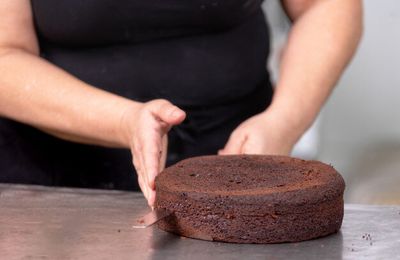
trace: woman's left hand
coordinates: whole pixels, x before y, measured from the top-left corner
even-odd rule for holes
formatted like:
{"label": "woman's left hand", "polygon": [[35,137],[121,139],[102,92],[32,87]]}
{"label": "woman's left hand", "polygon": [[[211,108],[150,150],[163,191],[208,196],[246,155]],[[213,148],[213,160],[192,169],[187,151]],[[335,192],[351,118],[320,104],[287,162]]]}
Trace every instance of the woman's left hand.
{"label": "woman's left hand", "polygon": [[294,127],[291,126],[286,119],[271,111],[267,110],[264,112],[256,115],[248,119],[239,125],[232,133],[227,143],[223,149],[218,152],[219,155],[238,154],[264,154],[285,155],[289,155],[294,145],[298,138]]}

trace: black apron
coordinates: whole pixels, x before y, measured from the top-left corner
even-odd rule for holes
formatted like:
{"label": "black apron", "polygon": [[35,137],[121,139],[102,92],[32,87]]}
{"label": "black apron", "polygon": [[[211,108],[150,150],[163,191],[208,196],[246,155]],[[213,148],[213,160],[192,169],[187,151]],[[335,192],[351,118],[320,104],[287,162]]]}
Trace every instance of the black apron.
{"label": "black apron", "polygon": [[[31,0],[36,31],[39,39],[41,56],[80,79],[101,89],[138,101],[143,102],[158,98],[165,98],[187,111],[187,120],[170,130],[167,166],[187,157],[208,154],[214,154],[223,147],[234,128],[244,120],[264,110],[271,103],[272,90],[266,65],[269,49],[269,35],[260,0],[189,1],[179,0],[146,1],[142,0],[58,0]],[[113,149],[74,143],[58,139],[26,125],[0,117],[0,182],[134,190],[138,189],[137,178],[132,164],[130,151],[125,149]]]}

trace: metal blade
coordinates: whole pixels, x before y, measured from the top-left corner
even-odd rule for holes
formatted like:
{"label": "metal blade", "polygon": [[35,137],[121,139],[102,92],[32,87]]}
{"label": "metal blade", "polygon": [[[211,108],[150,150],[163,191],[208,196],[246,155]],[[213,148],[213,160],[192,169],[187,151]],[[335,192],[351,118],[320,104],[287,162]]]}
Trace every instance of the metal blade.
{"label": "metal blade", "polygon": [[136,222],[134,226],[133,224],[133,228],[146,228],[156,223],[163,218],[164,218],[170,215],[173,212],[168,211],[164,209],[154,209],[149,213],[142,217],[136,220]]}

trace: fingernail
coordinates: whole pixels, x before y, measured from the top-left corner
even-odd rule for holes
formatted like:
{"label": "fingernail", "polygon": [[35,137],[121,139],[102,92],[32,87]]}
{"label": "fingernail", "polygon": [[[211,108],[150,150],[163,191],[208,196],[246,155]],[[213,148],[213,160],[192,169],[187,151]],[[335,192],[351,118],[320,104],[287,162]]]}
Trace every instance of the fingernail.
{"label": "fingernail", "polygon": [[178,112],[177,109],[176,109],[172,110],[172,112],[170,114],[171,117],[177,117]]}
{"label": "fingernail", "polygon": [[176,118],[174,117],[179,117],[182,113],[182,111],[180,109],[176,108],[171,112],[170,116]]}

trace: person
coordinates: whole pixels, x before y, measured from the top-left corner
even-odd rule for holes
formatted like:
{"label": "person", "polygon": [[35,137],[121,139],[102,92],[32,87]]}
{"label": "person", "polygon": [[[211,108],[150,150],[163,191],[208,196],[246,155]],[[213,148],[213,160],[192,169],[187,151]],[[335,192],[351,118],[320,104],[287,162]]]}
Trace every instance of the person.
{"label": "person", "polygon": [[261,7],[262,0],[130,1],[92,0],[85,1],[73,0],[3,0],[0,10],[0,182],[135,190],[141,188],[150,206],[155,202],[155,177],[165,166],[191,156],[210,154],[277,154],[288,155],[296,142],[313,121],[354,53],[362,33],[362,9],[360,0],[282,0],[284,9],[293,23],[280,65],[280,74],[274,93],[266,68],[269,46],[268,28]]}

